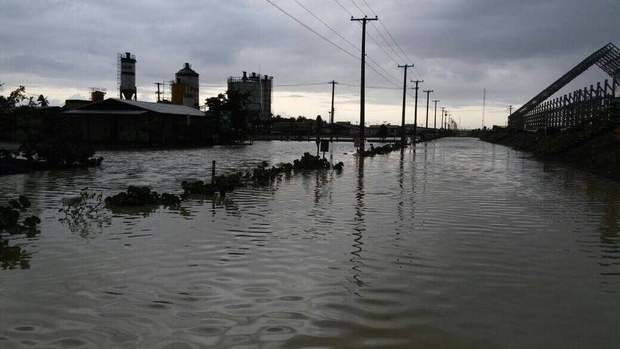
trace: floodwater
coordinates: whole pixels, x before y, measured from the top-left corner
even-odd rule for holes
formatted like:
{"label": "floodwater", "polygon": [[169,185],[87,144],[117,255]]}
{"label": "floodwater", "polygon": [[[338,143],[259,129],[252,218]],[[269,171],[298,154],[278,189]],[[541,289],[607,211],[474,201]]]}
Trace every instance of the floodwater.
{"label": "floodwater", "polygon": [[39,236],[4,236],[10,246],[21,247],[20,261],[2,261],[0,272],[0,348],[36,347],[151,348],[614,348],[620,347],[620,184],[563,165],[539,162],[511,149],[466,138],[449,138],[418,145],[415,154],[410,149],[359,161],[352,153],[352,144],[336,144],[332,157],[346,163],[342,174],[313,172],[284,178],[270,188],[241,188],[223,200],[193,199],[183,203],[182,208],[117,212],[99,211],[87,222],[60,222],[63,200],[77,195],[82,187],[94,192],[115,193],[132,184],[147,184],[159,191],[179,191],[181,180],[209,177],[211,160],[217,160],[218,173],[268,160],[273,163],[296,159],[305,151],[315,152],[315,143],[261,142],[245,147],[219,147],[195,150],[107,152],[101,169],[39,173],[0,178],[0,196],[23,193],[33,199],[34,210],[43,220]]}

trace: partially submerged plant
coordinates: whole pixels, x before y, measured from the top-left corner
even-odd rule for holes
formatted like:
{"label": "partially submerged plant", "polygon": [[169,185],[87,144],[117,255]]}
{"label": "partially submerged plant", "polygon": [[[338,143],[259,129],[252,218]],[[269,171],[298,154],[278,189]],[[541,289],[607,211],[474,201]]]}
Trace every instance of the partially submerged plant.
{"label": "partially submerged plant", "polygon": [[102,193],[88,192],[87,189],[83,189],[79,196],[66,200],[63,207],[58,211],[65,215],[59,221],[66,224],[72,232],[79,232],[81,236],[86,236],[90,231],[93,223],[100,228],[105,224],[110,222],[110,216],[103,210],[105,206]]}
{"label": "partially submerged plant", "polygon": [[178,195],[166,193],[160,194],[152,190],[148,187],[142,186],[129,186],[126,192],[122,192],[112,196],[105,198],[105,204],[107,208],[118,207],[145,206],[154,205],[162,205],[166,207],[176,207],[181,203],[181,199]]}
{"label": "partially submerged plant", "polygon": [[25,234],[32,235],[37,233],[37,225],[41,222],[39,218],[35,216],[28,216],[20,220],[22,217],[22,213],[32,206],[28,198],[24,196],[20,196],[16,199],[12,199],[8,201],[8,206],[0,206],[0,233],[5,232],[13,235],[25,233]]}

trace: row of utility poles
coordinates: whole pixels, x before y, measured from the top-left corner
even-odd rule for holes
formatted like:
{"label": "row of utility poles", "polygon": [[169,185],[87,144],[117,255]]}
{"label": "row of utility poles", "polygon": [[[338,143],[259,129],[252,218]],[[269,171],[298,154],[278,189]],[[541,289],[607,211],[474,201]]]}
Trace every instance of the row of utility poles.
{"label": "row of utility poles", "polygon": [[[360,122],[359,145],[359,151],[363,153],[365,146],[365,79],[366,57],[366,33],[367,23],[371,21],[377,21],[378,17],[369,18],[368,16],[357,18],[351,16],[351,21],[361,22],[362,26],[361,61],[360,94]],[[415,64],[397,65],[396,67],[404,69],[403,88],[402,114],[401,121],[401,142],[406,142],[406,129],[405,125],[406,109],[407,83],[407,73],[409,68],[413,68]],[[414,122],[413,127],[413,139],[415,143],[417,136],[417,116],[418,96],[420,85],[425,80],[410,80],[416,86],[411,89],[415,90]],[[449,129],[454,126],[454,121],[448,117],[448,113],[445,107],[442,107],[440,128]],[[334,126],[334,108],[335,86],[339,82],[331,81],[331,97],[330,125]],[[429,117],[430,95],[435,90],[422,90],[426,95],[426,129],[429,129]],[[437,130],[437,105],[441,100],[433,100],[434,104],[434,117],[433,128]]]}

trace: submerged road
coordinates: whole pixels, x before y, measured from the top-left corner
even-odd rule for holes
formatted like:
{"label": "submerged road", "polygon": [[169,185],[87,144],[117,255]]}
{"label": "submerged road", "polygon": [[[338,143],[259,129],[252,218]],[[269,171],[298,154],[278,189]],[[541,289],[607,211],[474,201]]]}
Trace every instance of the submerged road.
{"label": "submerged road", "polygon": [[1,239],[25,251],[20,264],[3,259],[0,270],[0,348],[27,346],[271,348],[329,347],[334,348],[617,348],[620,343],[620,223],[620,184],[559,164],[540,162],[521,152],[469,138],[446,138],[418,145],[415,153],[410,149],[360,160],[353,156],[353,144],[336,142],[331,157],[346,164],[342,175],[331,172],[299,174],[283,179],[270,188],[243,188],[220,200],[188,200],[180,210],[158,209],[109,213],[103,210],[92,220],[72,225],[59,221],[63,199],[77,195],[81,188],[109,193],[125,190],[128,184],[149,185],[159,191],[178,191],[182,180],[208,177],[211,160],[217,160],[220,172],[254,165],[261,161],[292,161],[305,151],[316,152],[315,142],[255,142],[253,146],[221,147],[190,150],[104,152],[105,161],[101,169],[46,172],[0,178],[0,198],[23,192],[33,199],[34,209],[44,221],[37,237],[5,236]]}

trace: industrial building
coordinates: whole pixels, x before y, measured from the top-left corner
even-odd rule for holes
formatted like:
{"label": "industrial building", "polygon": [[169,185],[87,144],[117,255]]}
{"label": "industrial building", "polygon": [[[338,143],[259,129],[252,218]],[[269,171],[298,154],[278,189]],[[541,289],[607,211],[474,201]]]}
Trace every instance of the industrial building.
{"label": "industrial building", "polygon": [[126,54],[118,54],[118,63],[117,78],[119,87],[120,97],[121,99],[132,100],[137,100],[136,73],[136,57],[129,52],[124,53]]}
{"label": "industrial building", "polygon": [[249,77],[244,70],[242,77],[230,77],[227,83],[228,91],[232,91],[241,93],[247,96],[246,110],[250,117],[250,121],[255,121],[264,122],[269,120],[272,115],[271,109],[272,97],[273,77],[266,75],[262,76],[253,72]]}
{"label": "industrial building", "polygon": [[185,63],[183,68],[177,72],[171,87],[172,91],[172,103],[178,105],[182,105],[194,108],[199,108],[199,74],[192,69],[189,63]]}
{"label": "industrial building", "polygon": [[160,103],[145,102],[114,98],[76,108],[62,113],[63,121],[71,131],[74,138],[94,145],[109,146],[157,146],[180,145],[195,145],[212,144],[213,128],[209,118],[199,110],[188,106]]}

